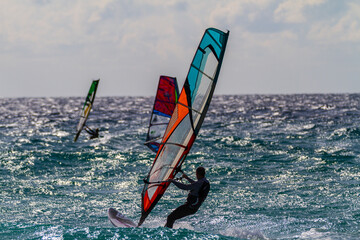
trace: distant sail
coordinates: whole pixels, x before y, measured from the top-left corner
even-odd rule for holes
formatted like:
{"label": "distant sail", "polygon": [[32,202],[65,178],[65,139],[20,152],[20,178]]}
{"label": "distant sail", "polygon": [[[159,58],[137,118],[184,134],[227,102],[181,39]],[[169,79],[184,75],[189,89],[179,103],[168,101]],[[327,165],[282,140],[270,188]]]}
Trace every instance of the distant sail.
{"label": "distant sail", "polygon": [[96,93],[100,79],[96,80],[93,80],[93,81],[90,88],[84,103],[80,116],[80,120],[77,126],[77,131],[76,135],[74,139],[74,142],[76,142],[82,130],[86,123],[88,117],[92,108]]}
{"label": "distant sail", "polygon": [[178,85],[176,78],[165,76],[160,76],[158,87],[151,116],[145,145],[147,145],[150,149],[156,153],[160,146],[161,140],[171,117],[178,99],[179,95]]}
{"label": "distant sail", "polygon": [[209,28],[205,32],[196,52],[178,101],[163,138],[153,164],[149,173],[144,180],[145,184],[142,193],[142,215],[139,221],[139,226],[141,225],[160,199],[166,190],[169,184],[166,180],[174,178],[191,148],[199,131],[209,106],[219,74],[229,34],[229,32],[225,33],[213,28]]}

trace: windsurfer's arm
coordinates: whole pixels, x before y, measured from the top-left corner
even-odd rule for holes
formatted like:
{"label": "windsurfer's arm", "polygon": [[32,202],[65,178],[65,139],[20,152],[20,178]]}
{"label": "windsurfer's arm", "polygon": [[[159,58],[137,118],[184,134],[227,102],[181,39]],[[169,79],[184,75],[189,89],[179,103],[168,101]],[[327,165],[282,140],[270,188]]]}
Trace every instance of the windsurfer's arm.
{"label": "windsurfer's arm", "polygon": [[195,187],[195,182],[190,184],[185,184],[175,181],[177,180],[172,179],[168,180],[173,183],[179,188],[185,190],[193,190],[196,186]]}
{"label": "windsurfer's arm", "polygon": [[95,131],[90,128],[89,127],[85,125],[85,128],[86,132],[92,135],[96,134],[95,133]]}
{"label": "windsurfer's arm", "polygon": [[182,178],[184,178],[191,183],[192,183],[196,182],[190,178],[184,173],[183,172]]}
{"label": "windsurfer's arm", "polygon": [[91,133],[88,127],[85,126],[85,131],[90,134],[91,134]]}

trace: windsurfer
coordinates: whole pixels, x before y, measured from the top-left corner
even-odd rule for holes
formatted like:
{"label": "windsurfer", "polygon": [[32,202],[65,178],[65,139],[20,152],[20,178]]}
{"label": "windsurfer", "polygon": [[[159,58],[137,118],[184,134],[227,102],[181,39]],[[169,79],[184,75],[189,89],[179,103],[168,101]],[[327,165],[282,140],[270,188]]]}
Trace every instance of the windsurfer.
{"label": "windsurfer", "polygon": [[187,175],[183,173],[182,177],[189,181],[191,184],[184,184],[177,181],[173,179],[167,180],[173,183],[179,188],[185,190],[190,190],[187,199],[186,203],[182,205],[177,208],[167,217],[167,221],[165,227],[172,228],[175,221],[186,216],[194,214],[198,211],[199,208],[206,198],[210,189],[210,185],[209,181],[205,178],[205,169],[202,167],[198,167],[196,170],[197,181],[190,179]]}
{"label": "windsurfer", "polygon": [[90,134],[90,139],[98,138],[99,136],[99,129],[97,128],[94,130],[90,128],[87,126],[85,126],[85,129],[88,134]]}

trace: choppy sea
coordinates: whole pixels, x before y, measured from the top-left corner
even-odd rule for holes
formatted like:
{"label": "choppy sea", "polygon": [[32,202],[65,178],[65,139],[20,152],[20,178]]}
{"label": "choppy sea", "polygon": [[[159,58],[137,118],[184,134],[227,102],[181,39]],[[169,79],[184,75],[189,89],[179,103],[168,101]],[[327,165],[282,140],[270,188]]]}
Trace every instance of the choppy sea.
{"label": "choppy sea", "polygon": [[207,176],[211,183],[211,192],[197,214],[180,220],[174,224],[175,229],[163,228],[167,215],[185,201],[187,193],[172,185],[149,216],[141,228],[114,228],[107,218],[107,209],[112,206],[137,222],[140,216],[142,180],[148,172],[155,155],[143,145],[153,102],[153,97],[98,97],[88,121],[88,126],[100,129],[100,138],[90,140],[84,131],[76,144],[73,140],[84,98],[0,98],[0,239],[360,239],[360,94],[299,94],[295,95],[239,95],[214,96],[200,133],[183,165],[183,170],[195,179],[194,170],[201,165],[207,169]]}

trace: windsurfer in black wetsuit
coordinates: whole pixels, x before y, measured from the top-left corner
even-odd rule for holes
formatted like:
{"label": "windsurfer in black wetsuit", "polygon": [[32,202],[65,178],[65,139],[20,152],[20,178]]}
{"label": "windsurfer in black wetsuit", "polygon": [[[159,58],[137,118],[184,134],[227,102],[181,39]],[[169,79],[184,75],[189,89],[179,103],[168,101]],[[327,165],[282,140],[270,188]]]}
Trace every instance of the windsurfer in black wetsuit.
{"label": "windsurfer in black wetsuit", "polygon": [[90,128],[87,126],[85,126],[85,129],[88,134],[90,134],[90,139],[98,138],[99,136],[99,129],[97,128],[94,130]]}
{"label": "windsurfer in black wetsuit", "polygon": [[186,216],[190,215],[195,214],[207,196],[210,189],[210,185],[209,181],[205,177],[205,169],[202,167],[198,167],[196,170],[197,181],[190,179],[184,172],[182,177],[188,180],[191,184],[185,184],[178,182],[173,179],[168,180],[175,184],[179,188],[185,190],[190,190],[187,199],[186,203],[182,205],[177,208],[167,217],[167,221],[165,227],[172,228],[175,221]]}

